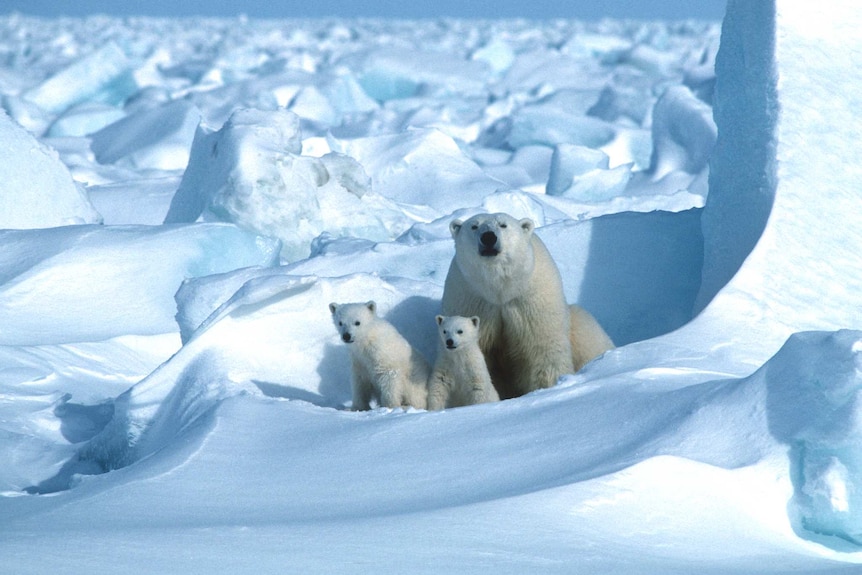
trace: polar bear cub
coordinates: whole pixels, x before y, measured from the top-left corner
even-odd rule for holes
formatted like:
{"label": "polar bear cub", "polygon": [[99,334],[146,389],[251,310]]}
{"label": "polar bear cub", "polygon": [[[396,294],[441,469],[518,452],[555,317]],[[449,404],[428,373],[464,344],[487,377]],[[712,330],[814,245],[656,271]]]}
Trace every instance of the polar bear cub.
{"label": "polar bear cub", "polygon": [[342,340],[350,346],[352,372],[353,410],[370,410],[372,398],[381,406],[390,408],[411,406],[425,410],[427,402],[427,382],[430,371],[429,363],[396,329],[392,324],[376,315],[376,305],[373,300],[365,303],[329,304],[333,321],[340,334]]}
{"label": "polar bear cub", "polygon": [[438,410],[448,407],[455,407],[495,401],[499,401],[499,396],[493,385],[486,365],[484,356],[479,346],[479,317],[445,316],[437,315],[436,319],[440,340],[438,355],[428,385],[428,410]]}

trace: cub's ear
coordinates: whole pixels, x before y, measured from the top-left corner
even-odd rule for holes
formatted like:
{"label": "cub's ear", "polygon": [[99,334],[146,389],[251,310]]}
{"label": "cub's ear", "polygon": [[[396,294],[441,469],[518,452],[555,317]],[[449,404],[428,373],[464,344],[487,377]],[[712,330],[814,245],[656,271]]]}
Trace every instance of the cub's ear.
{"label": "cub's ear", "polygon": [[519,224],[522,230],[528,233],[530,233],[534,230],[535,226],[534,222],[528,218],[524,218],[519,221]]}
{"label": "cub's ear", "polygon": [[478,328],[480,323],[480,318],[477,316],[472,316],[470,319],[474,327]]}
{"label": "cub's ear", "polygon": [[438,326],[442,324],[444,317],[445,316],[440,315],[436,315],[435,318],[436,322]]}
{"label": "cub's ear", "polygon": [[335,314],[337,310],[338,306],[339,305],[333,302],[329,304],[329,309],[331,313],[331,314]]}
{"label": "cub's ear", "polygon": [[450,222],[449,227],[450,232],[453,238],[457,236],[463,224],[463,223],[459,218]]}
{"label": "cub's ear", "polygon": [[365,303],[366,307],[373,313],[376,313],[376,305],[375,301],[371,300]]}

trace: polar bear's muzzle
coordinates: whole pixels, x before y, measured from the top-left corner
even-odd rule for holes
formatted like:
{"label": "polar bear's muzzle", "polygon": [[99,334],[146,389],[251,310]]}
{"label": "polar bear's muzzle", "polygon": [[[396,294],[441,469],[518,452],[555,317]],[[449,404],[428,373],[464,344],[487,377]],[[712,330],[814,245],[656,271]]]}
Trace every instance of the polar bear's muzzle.
{"label": "polar bear's muzzle", "polygon": [[344,332],[341,337],[344,342],[347,343],[352,343],[353,339],[350,333],[348,332]]}
{"label": "polar bear's muzzle", "polygon": [[493,231],[488,230],[481,233],[479,239],[479,252],[480,256],[485,256],[490,257],[498,255],[500,253],[499,244],[499,239],[496,233]]}

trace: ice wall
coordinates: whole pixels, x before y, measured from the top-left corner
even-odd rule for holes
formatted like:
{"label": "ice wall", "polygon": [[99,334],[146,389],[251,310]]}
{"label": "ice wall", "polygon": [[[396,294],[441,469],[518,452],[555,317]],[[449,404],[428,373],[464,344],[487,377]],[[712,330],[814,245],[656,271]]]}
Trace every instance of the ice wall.
{"label": "ice wall", "polygon": [[774,60],[775,0],[759,2],[729,0],[727,13],[723,22],[720,47],[716,60],[716,82],[712,112],[718,128],[718,135],[710,163],[709,197],[702,216],[702,223],[705,239],[705,258],[701,292],[698,298],[698,307],[702,308],[731,278],[751,251],[763,231],[775,193],[775,135],[778,118],[777,114],[776,73]]}
{"label": "ice wall", "polygon": [[698,302],[708,318],[720,317],[731,331],[722,338],[762,345],[765,354],[772,355],[791,333],[806,330],[829,330],[862,325],[862,232],[857,219],[862,210],[862,175],[855,143],[862,128],[862,40],[858,34],[862,21],[857,3],[849,1],[818,3],[729,0],[716,67],[715,117],[720,133],[712,162],[709,198],[702,217],[705,246],[703,282]]}

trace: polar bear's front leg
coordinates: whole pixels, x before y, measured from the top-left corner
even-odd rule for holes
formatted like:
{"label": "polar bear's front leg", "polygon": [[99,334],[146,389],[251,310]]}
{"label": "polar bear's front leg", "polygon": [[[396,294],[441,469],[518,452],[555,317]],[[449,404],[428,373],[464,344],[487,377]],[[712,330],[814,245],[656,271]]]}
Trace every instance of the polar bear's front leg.
{"label": "polar bear's front leg", "polygon": [[371,383],[367,377],[363,377],[361,373],[354,371],[352,383],[352,390],[353,394],[352,411],[361,411],[370,409],[370,403],[373,393],[373,388]]}
{"label": "polar bear's front leg", "polygon": [[548,388],[553,387],[561,376],[573,372],[568,362],[565,366],[554,367],[544,366],[540,366],[531,373],[527,374],[522,387],[531,390]]}
{"label": "polar bear's front leg", "polygon": [[434,372],[428,382],[428,393],[427,406],[428,410],[441,410],[445,408],[449,395],[449,387],[442,373]]}
{"label": "polar bear's front leg", "polygon": [[495,398],[496,392],[493,387],[480,378],[472,379],[468,384],[469,396],[469,404],[474,405],[498,400],[498,397]]}
{"label": "polar bear's front leg", "polygon": [[383,407],[392,408],[401,407],[404,384],[401,380],[406,376],[397,370],[385,370],[377,373],[377,386],[380,397],[380,405]]}

